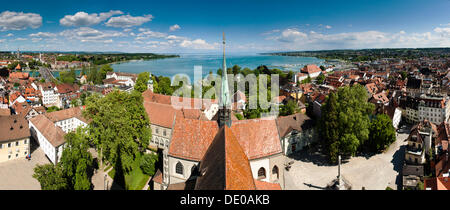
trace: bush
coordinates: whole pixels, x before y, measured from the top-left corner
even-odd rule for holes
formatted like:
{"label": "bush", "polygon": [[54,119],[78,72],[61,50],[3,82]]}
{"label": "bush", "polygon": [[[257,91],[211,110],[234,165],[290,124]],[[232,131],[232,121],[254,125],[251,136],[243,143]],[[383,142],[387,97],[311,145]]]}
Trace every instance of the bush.
{"label": "bush", "polygon": [[155,172],[155,165],[158,156],[153,154],[145,154],[141,159],[140,163],[140,167],[143,172],[144,173],[150,176],[152,176]]}
{"label": "bush", "polygon": [[239,120],[243,120],[244,118],[241,114],[237,113],[236,115],[235,113],[236,118]]}

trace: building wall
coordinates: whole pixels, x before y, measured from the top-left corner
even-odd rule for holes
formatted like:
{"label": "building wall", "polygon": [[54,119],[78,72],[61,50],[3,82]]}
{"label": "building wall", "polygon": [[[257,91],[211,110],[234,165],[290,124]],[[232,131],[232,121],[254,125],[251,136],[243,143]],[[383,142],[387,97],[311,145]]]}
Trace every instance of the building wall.
{"label": "building wall", "polygon": [[75,117],[73,117],[68,119],[67,119],[56,122],[55,125],[59,127],[66,133],[73,131],[77,130],[75,129],[81,126],[86,126],[88,125],[84,122]]}
{"label": "building wall", "polygon": [[0,142],[0,162],[4,162],[10,160],[25,158],[29,153],[30,151],[30,139],[29,137],[21,139],[8,141],[9,142]]}
{"label": "building wall", "polygon": [[293,131],[281,139],[281,144],[283,148],[284,145],[283,151],[285,155],[289,155],[293,153],[301,150],[306,146],[310,144],[315,141],[315,139],[313,135],[314,131],[313,129],[309,129],[302,132]]}
{"label": "building wall", "polygon": [[[198,166],[199,162],[177,158],[176,157],[168,156],[169,172],[169,183],[172,184],[184,182],[191,176],[191,171],[193,166]],[[176,165],[179,161],[183,166],[183,174],[177,174],[176,171]]]}
{"label": "building wall", "polygon": [[[261,159],[251,160],[249,161],[252,172],[253,178],[261,180],[261,181],[270,182],[270,173],[271,171],[269,158],[259,158]],[[259,179],[258,175],[258,171],[262,168],[264,168],[266,176],[266,178],[260,179]]]}
{"label": "building wall", "polygon": [[[271,156],[269,159],[270,173],[270,182],[275,183],[279,183],[282,189],[284,189],[284,182],[285,184],[284,175],[285,168],[284,170],[284,165],[286,161],[286,155],[285,157],[282,153]],[[274,167],[275,169],[275,165],[278,169],[278,178],[273,172]]]}
{"label": "building wall", "polygon": [[60,158],[57,155],[59,154],[56,154],[56,148],[43,136],[42,132],[46,132],[44,131],[40,132],[30,120],[29,122],[29,126],[31,134],[31,135],[34,139],[38,141],[40,147],[53,164],[56,164],[57,162]]}

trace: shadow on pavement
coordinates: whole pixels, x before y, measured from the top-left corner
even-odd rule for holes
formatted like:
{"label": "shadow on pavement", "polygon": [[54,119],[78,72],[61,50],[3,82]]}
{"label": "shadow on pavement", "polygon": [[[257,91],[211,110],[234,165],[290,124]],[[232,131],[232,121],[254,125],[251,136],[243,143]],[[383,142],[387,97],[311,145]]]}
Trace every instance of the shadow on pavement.
{"label": "shadow on pavement", "polygon": [[393,164],[393,168],[398,174],[395,182],[397,186],[397,189],[400,190],[402,189],[402,185],[403,179],[402,174],[402,170],[404,162],[405,150],[406,145],[402,145],[393,155],[391,162]]}
{"label": "shadow on pavement", "polygon": [[319,152],[310,152],[306,150],[303,150],[289,155],[288,157],[294,159],[294,160],[298,160],[304,162],[310,162],[316,165],[321,166],[332,166],[337,164],[330,164],[326,155],[324,155]]}
{"label": "shadow on pavement", "polygon": [[327,190],[326,189],[325,187],[322,187],[310,184],[306,183],[302,183],[305,185],[311,188],[315,188],[323,190]]}

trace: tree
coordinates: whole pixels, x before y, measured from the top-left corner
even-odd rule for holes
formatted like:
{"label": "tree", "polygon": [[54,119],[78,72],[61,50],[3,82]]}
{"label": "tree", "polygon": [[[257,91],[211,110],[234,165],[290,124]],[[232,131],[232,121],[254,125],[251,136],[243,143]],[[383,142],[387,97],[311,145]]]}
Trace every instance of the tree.
{"label": "tree", "polygon": [[175,90],[171,87],[171,83],[170,78],[161,76],[158,78],[157,86],[154,86],[155,93],[157,93],[167,95],[172,95],[174,91]]}
{"label": "tree", "polygon": [[291,115],[296,113],[298,109],[298,104],[293,100],[289,100],[286,105],[284,105],[280,106],[280,115],[283,116]]}
{"label": "tree", "polygon": [[55,166],[53,164],[49,163],[50,164],[41,165],[37,165],[34,169],[34,174],[31,176],[36,179],[40,182],[41,188],[43,190],[64,190],[68,189],[68,184],[66,178],[64,177],[62,168],[59,165]]}
{"label": "tree", "polygon": [[372,151],[373,151],[377,152],[385,149],[396,140],[396,134],[395,129],[392,124],[392,120],[388,116],[384,114],[379,114],[381,115],[378,115],[371,121],[370,126],[370,131],[369,140],[368,144]]}
{"label": "tree", "polygon": [[139,74],[135,84],[134,89],[142,93],[142,92],[146,91],[148,87],[147,84],[147,83],[149,79],[149,73],[147,72],[143,72]]}
{"label": "tree", "polygon": [[151,136],[151,132],[149,119],[143,105],[143,99],[141,93],[137,91],[133,91],[129,93],[116,90],[103,97],[96,95],[91,95],[86,101],[86,108],[84,112],[84,116],[91,121],[88,127],[89,137],[97,148],[101,153],[104,160],[112,164],[116,171],[121,170],[127,172],[132,169],[132,164],[136,154],[147,147]]}
{"label": "tree", "polygon": [[243,114],[236,113],[235,115],[238,120],[243,120],[244,118],[245,117],[241,115]]}
{"label": "tree", "polygon": [[99,82],[96,84],[101,84],[104,79],[106,78],[106,74],[109,72],[113,72],[114,71],[112,67],[108,64],[106,65],[102,65],[98,74],[97,78],[97,82]]}
{"label": "tree", "polygon": [[71,132],[65,135],[66,144],[65,148],[62,153],[60,164],[63,169],[64,174],[68,181],[69,187],[70,189],[79,190],[87,190],[91,189],[91,185],[89,173],[89,169],[93,164],[93,159],[91,153],[88,151],[89,147],[89,138],[87,134],[87,129],[80,127],[75,132]]}
{"label": "tree", "polygon": [[320,134],[323,140],[322,143],[325,149],[325,151],[329,156],[331,162],[336,162],[337,154],[348,155],[355,155],[356,151],[369,139],[369,116],[374,109],[374,105],[367,102],[368,97],[365,88],[358,84],[351,87],[347,86],[338,89],[337,93],[331,93],[326,100],[324,105],[321,109],[322,113],[318,126],[319,126]]}
{"label": "tree", "polygon": [[317,83],[319,84],[323,84],[325,80],[325,75],[324,74],[320,74],[316,79]]}
{"label": "tree", "polygon": [[71,69],[71,70],[67,72],[68,71],[63,71],[58,74],[60,74],[60,78],[59,80],[63,83],[73,84],[76,80],[76,74],[74,69]]}
{"label": "tree", "polygon": [[46,112],[48,113],[56,111],[57,111],[61,110],[59,108],[55,106],[50,106],[52,107],[47,108]]}
{"label": "tree", "polygon": [[155,164],[158,158],[158,156],[153,154],[144,154],[141,159],[140,166],[141,170],[146,174],[150,176],[153,176],[155,172]]}
{"label": "tree", "polygon": [[325,67],[322,65],[321,64],[319,68],[323,71],[325,71]]}
{"label": "tree", "polygon": [[407,78],[407,72],[405,71],[401,71],[400,73],[403,81],[404,80]]}

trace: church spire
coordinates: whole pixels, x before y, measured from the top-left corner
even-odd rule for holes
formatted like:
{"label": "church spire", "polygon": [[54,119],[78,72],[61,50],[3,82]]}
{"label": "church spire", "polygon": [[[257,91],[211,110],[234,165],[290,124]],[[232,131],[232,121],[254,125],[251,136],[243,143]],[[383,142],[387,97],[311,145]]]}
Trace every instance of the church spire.
{"label": "church spire", "polygon": [[221,88],[219,100],[219,127],[221,127],[226,124],[227,126],[231,127],[231,119],[230,115],[231,113],[230,108],[231,102],[228,84],[227,73],[226,63],[225,52],[225,34],[223,31],[223,62],[222,71]]}

